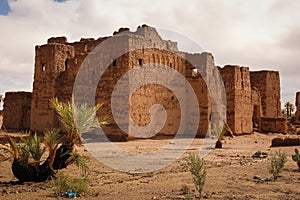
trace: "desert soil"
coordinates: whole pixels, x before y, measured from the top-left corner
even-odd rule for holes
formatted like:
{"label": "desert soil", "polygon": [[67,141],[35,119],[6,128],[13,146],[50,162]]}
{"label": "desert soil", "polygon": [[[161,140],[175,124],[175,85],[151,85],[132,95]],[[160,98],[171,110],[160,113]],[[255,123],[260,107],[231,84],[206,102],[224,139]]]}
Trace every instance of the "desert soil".
{"label": "desert soil", "polygon": [[[251,135],[240,136],[232,138],[226,136],[222,149],[214,149],[204,158],[207,171],[207,178],[203,193],[204,199],[300,199],[300,173],[296,164],[291,157],[294,151],[295,147],[282,147],[270,148],[272,138],[277,137],[279,134],[265,134],[255,133]],[[196,194],[192,179],[187,162],[188,155],[193,152],[197,153],[204,139],[194,139],[193,143],[183,156],[182,156],[170,165],[162,169],[150,173],[136,174],[129,174],[112,169],[106,166],[91,156],[91,154],[82,147],[78,150],[91,157],[88,164],[90,168],[90,174],[89,193],[79,197],[79,199],[127,199],[131,200],[138,199],[184,199],[181,189],[182,185],[187,185],[191,190],[191,194]],[[17,184],[15,179],[10,169],[11,161],[0,162],[0,199],[16,200],[49,199],[57,199],[49,183],[29,183]],[[268,158],[251,158],[256,151],[268,152],[268,153],[280,150],[287,154],[288,160],[280,178],[275,181],[263,181],[263,179],[272,177],[268,172]],[[131,141],[124,143],[116,143],[120,148],[136,152],[151,151],[151,143],[154,149],[158,146],[162,146],[170,142],[168,139],[160,140],[148,140],[141,140]],[[64,172],[72,174],[79,172],[75,166],[69,166]]]}

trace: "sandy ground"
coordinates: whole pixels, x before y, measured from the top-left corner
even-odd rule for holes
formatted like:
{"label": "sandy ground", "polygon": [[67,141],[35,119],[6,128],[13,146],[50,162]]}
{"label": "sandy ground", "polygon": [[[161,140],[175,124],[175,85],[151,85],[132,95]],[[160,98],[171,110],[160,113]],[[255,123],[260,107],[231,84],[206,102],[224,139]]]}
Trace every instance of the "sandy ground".
{"label": "sandy ground", "polygon": [[[207,170],[207,178],[204,190],[204,199],[300,199],[300,173],[296,164],[291,158],[295,147],[282,147],[270,148],[271,139],[279,135],[271,134],[262,134],[256,133],[251,135],[234,137],[235,138],[226,137],[224,141],[223,149],[214,149],[204,158]],[[82,148],[78,150],[91,157],[89,162],[90,170],[90,192],[78,198],[83,199],[165,199],[184,199],[181,189],[181,185],[187,185],[191,190],[193,194],[196,194],[188,167],[187,160],[188,154],[192,152],[197,153],[204,139],[195,139],[193,143],[188,149],[185,154],[170,165],[162,169],[150,173],[132,174],[122,172],[109,168],[91,156],[90,153]],[[4,199],[15,200],[20,199],[24,200],[35,199],[55,199],[54,193],[49,183],[32,183],[16,184],[10,181],[16,181],[11,172],[11,161],[0,162],[0,200]],[[271,177],[267,169],[269,161],[265,158],[254,158],[250,157],[257,151],[272,152],[277,150],[280,149],[288,155],[288,161],[279,179],[275,181],[262,181],[254,179],[254,176],[258,176],[262,179]],[[141,153],[150,151],[169,143],[169,140],[138,140],[124,143],[115,143],[119,148]],[[77,169],[73,166],[69,166],[65,171],[69,173],[74,173]]]}

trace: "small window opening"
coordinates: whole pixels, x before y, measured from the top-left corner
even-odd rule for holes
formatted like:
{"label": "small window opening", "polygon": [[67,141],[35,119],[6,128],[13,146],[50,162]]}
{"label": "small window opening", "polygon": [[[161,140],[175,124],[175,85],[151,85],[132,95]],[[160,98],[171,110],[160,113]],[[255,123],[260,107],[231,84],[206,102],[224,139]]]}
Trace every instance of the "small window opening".
{"label": "small window opening", "polygon": [[170,67],[172,68],[172,63],[170,63]]}
{"label": "small window opening", "polygon": [[195,67],[192,71],[192,76],[194,77],[198,77],[199,75],[200,74],[198,69],[196,68]]}
{"label": "small window opening", "polygon": [[117,60],[115,58],[113,61],[113,64],[111,65],[116,66],[117,64]]}
{"label": "small window opening", "polygon": [[174,96],[173,97],[172,95],[171,100],[174,100]]}
{"label": "small window opening", "polygon": [[69,62],[67,58],[65,61],[65,70],[69,69],[68,68],[68,62]]}
{"label": "small window opening", "polygon": [[44,72],[46,69],[46,67],[44,63],[43,63],[41,67],[42,72]]}
{"label": "small window opening", "polygon": [[138,62],[140,66],[143,65],[143,60],[142,59],[138,59]]}

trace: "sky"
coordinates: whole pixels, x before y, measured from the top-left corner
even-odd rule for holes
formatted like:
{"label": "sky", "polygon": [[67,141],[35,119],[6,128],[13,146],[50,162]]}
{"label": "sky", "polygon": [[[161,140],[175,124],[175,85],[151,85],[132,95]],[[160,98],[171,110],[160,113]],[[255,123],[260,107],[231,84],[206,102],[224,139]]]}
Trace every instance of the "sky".
{"label": "sky", "polygon": [[162,29],[175,31],[189,38],[198,44],[206,51],[213,53],[216,64],[220,66],[231,64],[250,67],[250,70],[280,70],[282,103],[289,101],[295,104],[295,93],[300,90],[300,69],[298,68],[300,56],[300,0],[222,0],[163,0],[75,0],[0,0],[0,94],[10,91],[32,91],[34,60],[34,46],[45,44],[48,38],[55,36],[66,36],[70,42],[77,41],[81,38],[106,36],[110,35],[121,27],[128,27],[134,32],[139,25],[145,24]]}

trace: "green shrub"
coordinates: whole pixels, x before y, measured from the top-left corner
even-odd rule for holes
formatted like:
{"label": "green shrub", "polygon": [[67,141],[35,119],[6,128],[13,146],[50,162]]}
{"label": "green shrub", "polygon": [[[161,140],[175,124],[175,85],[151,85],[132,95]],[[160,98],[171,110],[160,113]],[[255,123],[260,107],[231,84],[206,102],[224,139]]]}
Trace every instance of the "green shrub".
{"label": "green shrub", "polygon": [[61,196],[64,192],[66,192],[70,189],[78,194],[87,193],[88,191],[88,176],[79,176],[75,177],[62,173],[64,172],[59,172],[56,177],[52,179],[51,183],[54,190],[54,192],[57,196]]}
{"label": "green shrub", "polygon": [[295,149],[295,153],[296,154],[292,155],[292,158],[297,164],[300,171],[300,159],[299,150],[297,149]]}
{"label": "green shrub", "polygon": [[286,154],[282,152],[279,150],[274,153],[270,154],[269,163],[270,161],[268,169],[271,174],[273,175],[273,179],[276,180],[279,176],[279,175],[282,171],[286,162],[287,162],[287,158]]}
{"label": "green shrub", "polygon": [[40,160],[45,152],[46,148],[44,147],[42,147],[42,137],[37,135],[37,133],[35,133],[33,137],[30,136],[26,138],[22,139],[22,142],[28,147],[28,151],[30,152],[32,158],[36,161],[40,161]]}
{"label": "green shrub", "polygon": [[198,193],[199,193],[200,199],[201,197],[202,191],[205,183],[206,175],[206,170],[204,164],[203,159],[199,158],[196,154],[190,154],[189,157],[189,163],[190,171],[192,175],[194,184]]}
{"label": "green shrub", "polygon": [[181,188],[182,195],[183,193],[185,195],[190,193],[190,189],[187,185],[182,185]]}

